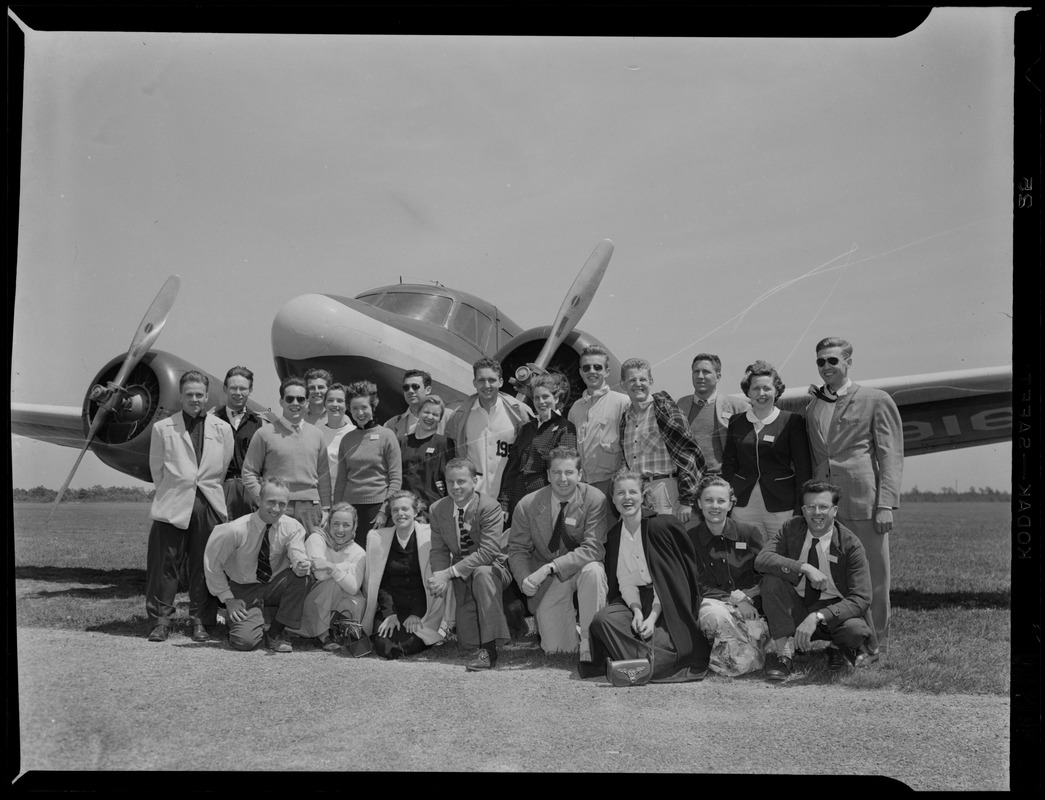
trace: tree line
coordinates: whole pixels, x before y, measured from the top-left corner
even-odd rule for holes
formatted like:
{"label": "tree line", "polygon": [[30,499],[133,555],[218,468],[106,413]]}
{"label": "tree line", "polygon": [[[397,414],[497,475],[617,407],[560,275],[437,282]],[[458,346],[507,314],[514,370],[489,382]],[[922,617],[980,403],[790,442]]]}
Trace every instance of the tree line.
{"label": "tree line", "polygon": [[[938,491],[924,491],[914,487],[909,491],[902,493],[901,498],[903,502],[1011,502],[1011,493],[987,487],[971,487],[967,491],[958,492],[954,487],[943,487]],[[104,487],[97,485],[88,488],[68,489],[63,502],[151,502],[155,493],[154,488],[136,487]],[[36,502],[53,503],[57,493],[54,489],[38,486],[28,490],[19,488],[13,489],[12,498],[14,502]]]}

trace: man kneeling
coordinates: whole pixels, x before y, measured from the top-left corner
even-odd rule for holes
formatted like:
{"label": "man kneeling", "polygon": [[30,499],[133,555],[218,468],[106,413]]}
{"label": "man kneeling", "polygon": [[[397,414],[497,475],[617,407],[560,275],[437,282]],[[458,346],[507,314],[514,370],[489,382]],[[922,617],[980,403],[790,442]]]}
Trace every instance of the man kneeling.
{"label": "man kneeling", "polygon": [[785,523],[755,560],[755,569],[764,575],[761,584],[762,602],[772,640],[765,664],[765,676],[767,681],[783,681],[789,676],[794,649],[809,651],[813,640],[830,640],[828,655],[830,670],[840,670],[857,661],[859,651],[865,653],[875,649],[873,628],[868,624],[871,599],[871,576],[864,549],[858,538],[847,528],[835,521],[840,489],[835,485],[813,480],[802,485],[802,518],[796,517]]}
{"label": "man kneeling", "polygon": [[204,567],[208,590],[226,605],[230,643],[236,650],[253,650],[265,638],[263,610],[265,606],[279,606],[268,632],[268,647],[276,652],[292,652],[292,647],[282,634],[285,628],[296,629],[300,627],[304,602],[313,581],[310,577],[311,564],[304,547],[305,529],[299,521],[283,514],[289,502],[289,488],[281,477],[266,478],[262,485],[258,511],[214,528],[204,553]]}
{"label": "man kneeling", "polygon": [[[548,486],[526,495],[516,506],[509,535],[508,562],[516,581],[524,594],[530,597],[529,605],[536,618],[542,647],[547,652],[578,652],[580,662],[590,662],[589,625],[596,612],[606,605],[607,581],[603,563],[607,525],[607,503],[603,492],[581,482],[580,457],[576,449],[554,448],[549,455]],[[580,627],[579,643],[573,601],[576,593]]]}

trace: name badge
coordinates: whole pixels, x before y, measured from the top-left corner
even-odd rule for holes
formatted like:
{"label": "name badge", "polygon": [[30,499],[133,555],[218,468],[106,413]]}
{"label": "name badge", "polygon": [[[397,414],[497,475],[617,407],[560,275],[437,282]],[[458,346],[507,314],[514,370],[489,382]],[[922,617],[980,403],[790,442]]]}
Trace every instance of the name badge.
{"label": "name badge", "polygon": [[471,528],[471,523],[465,522],[461,523],[461,528],[463,531],[470,532]]}
{"label": "name badge", "polygon": [[376,434],[370,434],[368,438],[373,441],[374,440],[378,440],[380,435]]}
{"label": "name badge", "polygon": [[838,558],[834,555],[828,554],[827,558],[829,562],[833,563],[837,563],[838,562]]}
{"label": "name badge", "polygon": [[565,516],[564,521],[567,525],[575,526],[577,523],[576,519],[575,519],[571,517],[566,517]]}
{"label": "name badge", "polygon": [[768,442],[774,442],[775,440],[775,436],[773,435],[765,435],[763,439],[763,441]]}
{"label": "name badge", "polygon": [[739,541],[734,543],[735,549],[742,550],[746,550],[748,546],[746,542]]}
{"label": "name badge", "polygon": [[432,454],[436,451],[434,447],[429,447],[425,450],[426,454]]}

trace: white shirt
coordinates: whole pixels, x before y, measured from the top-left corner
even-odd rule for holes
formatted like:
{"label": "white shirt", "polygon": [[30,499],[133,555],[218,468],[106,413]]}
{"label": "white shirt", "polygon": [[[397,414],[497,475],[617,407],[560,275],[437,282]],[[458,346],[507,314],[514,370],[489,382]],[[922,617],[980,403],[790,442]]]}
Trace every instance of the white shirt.
{"label": "white shirt", "polygon": [[[617,568],[617,578],[622,598],[629,609],[636,605],[641,605],[638,589],[639,586],[648,586],[653,582],[647,566],[640,534],[641,528],[633,534],[628,531],[626,524],[622,523]],[[655,610],[659,613],[661,606],[659,599],[654,590],[654,598],[651,611]]]}
{"label": "white shirt", "polygon": [[586,390],[571,407],[568,418],[576,428],[580,454],[586,482],[595,483],[609,479],[622,464],[622,456],[619,435],[619,420],[631,403],[627,395],[609,389],[607,384],[595,392]]}
{"label": "white shirt", "polygon": [[336,486],[339,448],[342,438],[349,432],[356,429],[355,425],[345,417],[346,424],[336,429],[329,427],[325,420],[316,426],[322,435],[327,451],[330,474],[331,486]]}
{"label": "white shirt", "polygon": [[488,413],[481,405],[477,397],[474,402],[466,424],[465,437],[467,444],[466,456],[476,465],[479,476],[478,491],[494,498],[498,496],[502,476],[507,463],[510,447],[515,442],[516,430],[511,418],[507,414],[502,399],[498,396],[492,408]]}

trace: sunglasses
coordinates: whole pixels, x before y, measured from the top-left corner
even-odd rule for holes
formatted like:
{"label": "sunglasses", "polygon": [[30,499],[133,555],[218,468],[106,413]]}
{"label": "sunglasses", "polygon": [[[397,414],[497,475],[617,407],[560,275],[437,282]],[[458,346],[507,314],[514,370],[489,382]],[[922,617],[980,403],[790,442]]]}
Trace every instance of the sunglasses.
{"label": "sunglasses", "polygon": [[591,371],[602,372],[605,370],[605,366],[600,364],[587,364],[580,367],[580,371],[586,373]]}
{"label": "sunglasses", "polygon": [[822,367],[826,365],[837,366],[843,359],[836,357],[832,357],[825,358],[821,357],[816,359],[816,364],[818,367]]}
{"label": "sunglasses", "polygon": [[303,403],[306,399],[306,395],[294,395],[292,396],[285,396],[284,401],[288,403]]}
{"label": "sunglasses", "polygon": [[409,390],[417,391],[422,388],[422,384],[405,384],[401,387],[403,391],[411,391]]}

